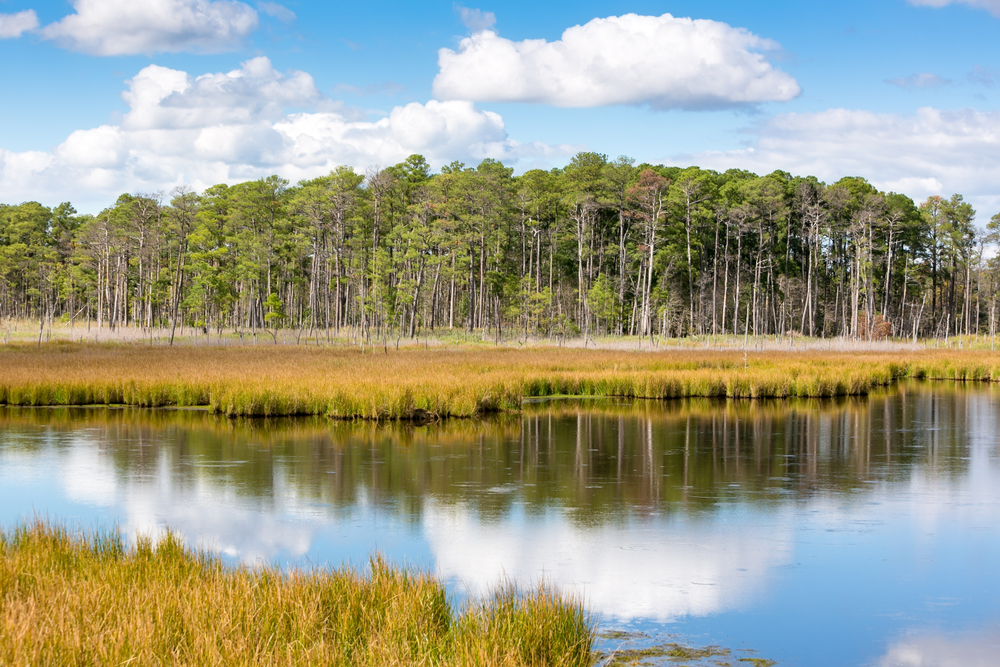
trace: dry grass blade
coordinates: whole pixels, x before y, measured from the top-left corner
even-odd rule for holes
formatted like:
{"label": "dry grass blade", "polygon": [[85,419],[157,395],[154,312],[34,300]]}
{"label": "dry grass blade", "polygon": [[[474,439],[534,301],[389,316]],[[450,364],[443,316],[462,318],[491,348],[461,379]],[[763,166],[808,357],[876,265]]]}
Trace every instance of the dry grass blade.
{"label": "dry grass blade", "polygon": [[290,347],[153,347],[76,344],[54,344],[38,350],[29,346],[0,348],[0,405],[62,405],[205,406],[230,416],[324,415],[342,419],[425,419],[519,410],[523,398],[558,395],[603,396],[660,399],[684,397],[773,398],[863,395],[905,377],[989,381],[1000,379],[1000,357],[987,351],[833,352],[763,352],[750,355],[748,369],[740,352],[710,351],[673,351],[653,353],[569,349],[425,350],[407,349],[390,354],[362,355],[357,350]]}
{"label": "dry grass blade", "polygon": [[397,568],[375,555],[366,574],[350,568],[286,572],[271,568],[227,567],[212,555],[187,550],[173,533],[156,544],[145,538],[128,550],[117,532],[74,536],[60,526],[38,522],[0,533],[0,665],[149,665],[172,664],[209,665],[511,665],[583,667],[593,662],[594,630],[581,604],[546,587],[525,591],[506,584],[485,600],[472,603],[456,612],[441,582],[429,574]]}

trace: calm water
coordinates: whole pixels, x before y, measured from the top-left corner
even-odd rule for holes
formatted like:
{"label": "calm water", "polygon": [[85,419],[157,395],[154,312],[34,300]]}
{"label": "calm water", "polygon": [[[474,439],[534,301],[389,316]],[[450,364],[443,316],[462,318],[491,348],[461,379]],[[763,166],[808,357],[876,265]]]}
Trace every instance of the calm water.
{"label": "calm water", "polygon": [[541,578],[582,590],[604,629],[643,632],[625,645],[678,640],[692,645],[721,644],[734,649],[733,663],[747,654],[777,660],[780,665],[1000,666],[1000,389],[916,383],[868,399],[753,403],[697,401],[620,404],[605,401],[529,403],[521,417],[416,427],[332,424],[323,420],[234,421],[199,412],[86,409],[0,409],[0,523],[7,525],[38,514],[86,527],[116,523],[130,534],[174,528],[193,544],[217,549],[234,561],[315,564],[363,563],[375,548],[400,561],[432,568],[449,581],[456,595],[485,589],[503,574],[528,582]]}

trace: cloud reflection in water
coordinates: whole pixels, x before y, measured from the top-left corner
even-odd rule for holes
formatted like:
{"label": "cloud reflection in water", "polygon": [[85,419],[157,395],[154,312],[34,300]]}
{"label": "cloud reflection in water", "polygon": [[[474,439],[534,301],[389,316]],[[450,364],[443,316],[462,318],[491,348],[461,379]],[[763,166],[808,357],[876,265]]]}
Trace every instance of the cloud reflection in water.
{"label": "cloud reflection in water", "polygon": [[498,523],[483,523],[468,508],[440,506],[432,502],[425,508],[424,532],[434,554],[438,574],[479,593],[497,582],[499,572],[520,582],[544,580],[562,587],[574,587],[585,595],[589,606],[607,619],[625,621],[642,618],[667,623],[686,616],[701,616],[746,608],[766,590],[770,571],[792,561],[793,533],[789,522],[778,521],[772,530],[721,521],[692,521],[614,524],[583,528],[571,524],[565,512],[551,511],[542,520],[513,517]]}
{"label": "cloud reflection in water", "polygon": [[961,633],[913,632],[895,642],[878,663],[879,667],[996,667],[1000,662],[1000,626],[995,626],[984,630]]}

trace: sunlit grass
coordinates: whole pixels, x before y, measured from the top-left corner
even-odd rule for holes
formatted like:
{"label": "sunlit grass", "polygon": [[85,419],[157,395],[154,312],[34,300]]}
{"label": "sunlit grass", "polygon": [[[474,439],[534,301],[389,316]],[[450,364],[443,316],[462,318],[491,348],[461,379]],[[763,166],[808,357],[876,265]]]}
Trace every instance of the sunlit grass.
{"label": "sunlit grass", "polygon": [[367,574],[351,568],[283,571],[274,567],[229,567],[210,554],[191,551],[172,533],[157,543],[141,538],[129,549],[118,532],[73,535],[60,526],[38,522],[0,533],[0,664],[7,665],[467,665],[590,666],[595,635],[591,619],[578,601],[543,585],[526,590],[505,583],[485,598],[458,607],[450,601],[443,584],[430,574],[392,566],[380,557],[372,557]]}
{"label": "sunlit grass", "polygon": [[190,347],[60,343],[40,346],[3,346],[0,350],[0,404],[33,406],[58,405],[208,406],[214,411],[233,416],[323,415],[343,419],[422,419],[519,410],[523,398],[559,395],[662,399],[686,397],[763,398],[861,396],[905,378],[993,381],[1000,379],[1000,353],[967,350],[758,352],[745,355],[736,351],[679,350],[652,352],[541,348],[525,349],[413,349],[363,354],[357,350],[290,346]]}

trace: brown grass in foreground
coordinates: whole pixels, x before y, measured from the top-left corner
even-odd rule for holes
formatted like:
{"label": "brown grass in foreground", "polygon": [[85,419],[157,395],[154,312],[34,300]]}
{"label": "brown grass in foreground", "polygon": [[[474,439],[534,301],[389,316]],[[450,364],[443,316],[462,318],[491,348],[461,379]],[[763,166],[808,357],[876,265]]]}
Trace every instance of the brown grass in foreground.
{"label": "brown grass in foreground", "polygon": [[118,533],[72,536],[62,528],[39,522],[0,533],[0,664],[7,665],[351,665],[590,666],[595,633],[590,619],[577,600],[564,597],[544,585],[524,592],[508,584],[456,611],[441,582],[430,575],[390,566],[378,556],[372,558],[367,576],[351,568],[283,572],[275,568],[227,567],[211,555],[189,551],[171,534],[154,546],[147,538],[128,550]]}
{"label": "brown grass in foreground", "polygon": [[358,350],[282,346],[214,347],[158,347],[61,343],[45,346],[6,346],[0,349],[0,404],[29,406],[60,405],[209,406],[212,410],[232,416],[323,415],[335,418],[396,419],[460,416],[519,409],[523,398],[560,395],[601,396],[660,399],[684,397],[775,398],[862,395],[903,378],[993,381],[1000,379],[1000,352],[935,350],[904,352],[751,352],[745,369],[743,353],[719,351],[624,352],[569,349],[423,350],[410,349],[363,355]]}

